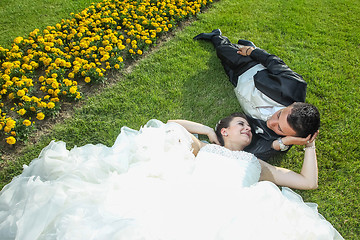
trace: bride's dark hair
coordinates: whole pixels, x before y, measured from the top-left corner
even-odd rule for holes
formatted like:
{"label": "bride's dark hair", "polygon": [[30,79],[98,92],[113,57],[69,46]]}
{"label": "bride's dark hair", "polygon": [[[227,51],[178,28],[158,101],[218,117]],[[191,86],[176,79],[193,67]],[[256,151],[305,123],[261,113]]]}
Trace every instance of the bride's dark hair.
{"label": "bride's dark hair", "polygon": [[236,112],[234,113],[233,113],[229,116],[226,117],[222,119],[216,124],[215,128],[215,132],[217,136],[218,140],[219,141],[221,146],[224,146],[224,141],[223,137],[221,133],[221,129],[229,127],[230,122],[236,117],[240,117],[245,119],[246,121],[247,119],[247,118],[245,114],[240,112]]}

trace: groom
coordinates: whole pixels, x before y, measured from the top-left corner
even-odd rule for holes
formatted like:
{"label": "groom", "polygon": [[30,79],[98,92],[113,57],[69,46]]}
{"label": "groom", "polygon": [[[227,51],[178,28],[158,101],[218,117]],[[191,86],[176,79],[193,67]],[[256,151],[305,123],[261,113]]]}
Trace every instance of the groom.
{"label": "groom", "polygon": [[306,90],[307,84],[300,75],[291,70],[279,57],[272,55],[261,49],[256,47],[252,42],[245,40],[239,40],[237,44],[231,43],[229,39],[221,34],[220,29],[216,29],[209,33],[202,33],[194,37],[194,40],[206,40],[211,41],[230,81],[235,87],[235,93],[244,112],[248,117],[253,133],[253,141],[245,150],[254,154],[259,158],[266,161],[271,157],[280,152],[285,152],[293,145],[302,145],[314,141],[317,135],[320,124],[320,115],[317,108],[311,104],[305,103]]}

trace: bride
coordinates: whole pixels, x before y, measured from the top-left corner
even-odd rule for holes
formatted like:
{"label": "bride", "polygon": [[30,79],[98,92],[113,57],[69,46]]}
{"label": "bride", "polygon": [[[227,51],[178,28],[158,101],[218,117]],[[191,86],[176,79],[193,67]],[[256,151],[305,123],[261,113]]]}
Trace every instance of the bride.
{"label": "bride", "polygon": [[[314,141],[306,145],[303,165],[300,173],[273,166],[241,150],[251,142],[251,131],[244,115],[234,114],[221,120],[216,127],[216,133],[222,146],[213,144],[205,144],[189,133],[198,126],[194,122],[182,120],[173,120],[165,124],[157,120],[151,120],[138,131],[124,127],[112,147],[91,144],[67,150],[65,143],[52,141],[29,166],[25,166],[23,172],[2,189],[0,193],[0,239],[66,239],[180,240],[284,239],[343,239],[330,223],[317,212],[317,205],[313,203],[304,203],[300,196],[289,188],[312,189],[317,187],[318,172]],[[283,186],[281,191],[276,185]]]}

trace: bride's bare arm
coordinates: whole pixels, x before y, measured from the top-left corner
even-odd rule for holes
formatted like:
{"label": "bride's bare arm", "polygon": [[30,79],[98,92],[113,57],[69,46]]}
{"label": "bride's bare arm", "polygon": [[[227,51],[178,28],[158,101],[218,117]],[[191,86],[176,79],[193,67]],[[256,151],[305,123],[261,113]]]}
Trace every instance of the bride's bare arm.
{"label": "bride's bare arm", "polygon": [[305,190],[312,189],[316,189],[318,186],[318,169],[316,153],[315,148],[315,141],[310,143],[305,146],[305,154],[301,172],[297,173],[288,169],[277,167],[269,164],[261,160],[260,161],[262,169],[260,180],[265,180],[273,182],[278,185],[292,188]]}
{"label": "bride's bare arm", "polygon": [[183,120],[180,119],[176,120],[168,120],[168,122],[173,122],[177,123],[181,125],[188,131],[191,133],[195,134],[199,134],[208,136],[210,142],[213,143],[220,144],[217,138],[215,131],[211,128],[205,125],[187,120]]}
{"label": "bride's bare arm", "polygon": [[207,144],[201,141],[193,135],[191,133],[191,137],[193,141],[192,144],[192,151],[195,156],[197,156],[198,153],[201,148]]}
{"label": "bride's bare arm", "polygon": [[[201,124],[185,120],[168,120],[168,123],[176,123],[180,125],[185,128],[185,129],[188,133],[190,136],[192,140],[192,151],[195,156],[196,156],[201,148],[207,144],[201,141],[196,137],[192,134],[194,133],[201,134],[205,134],[203,133],[205,129],[201,129]],[[205,127],[207,126],[202,125]]]}

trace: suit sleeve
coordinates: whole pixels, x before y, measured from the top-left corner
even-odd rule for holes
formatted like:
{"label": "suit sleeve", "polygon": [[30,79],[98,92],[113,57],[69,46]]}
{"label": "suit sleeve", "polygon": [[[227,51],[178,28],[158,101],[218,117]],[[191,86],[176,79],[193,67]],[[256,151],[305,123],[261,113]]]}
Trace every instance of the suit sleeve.
{"label": "suit sleeve", "polygon": [[275,101],[287,106],[295,102],[305,102],[307,84],[302,77],[302,76],[292,70],[278,57],[274,55],[268,53],[262,49],[256,48],[251,53],[250,57],[261,64],[266,67],[266,70],[261,71],[257,73],[254,77],[255,86],[262,92],[269,97]]}
{"label": "suit sleeve", "polygon": [[258,137],[255,141],[253,139],[253,142],[249,146],[244,149],[245,151],[253,153],[256,157],[267,162],[273,157],[287,152],[291,147],[286,151],[278,151],[272,148],[272,144],[273,140],[266,140],[262,138]]}

